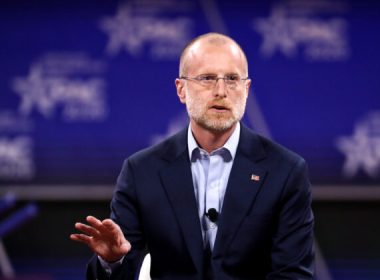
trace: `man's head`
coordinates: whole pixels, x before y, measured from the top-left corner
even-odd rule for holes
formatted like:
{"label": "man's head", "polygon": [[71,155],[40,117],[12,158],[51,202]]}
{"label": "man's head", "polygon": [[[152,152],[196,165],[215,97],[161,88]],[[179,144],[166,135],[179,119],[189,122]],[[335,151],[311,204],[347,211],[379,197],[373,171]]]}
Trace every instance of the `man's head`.
{"label": "man's head", "polygon": [[226,131],[232,128],[242,117],[244,113],[250,82],[248,78],[248,66],[246,57],[240,46],[232,39],[224,35],[216,33],[209,33],[200,36],[191,41],[183,50],[180,61],[180,78],[176,79],[177,93],[182,103],[186,104],[187,110],[192,124],[206,130],[218,132]]}

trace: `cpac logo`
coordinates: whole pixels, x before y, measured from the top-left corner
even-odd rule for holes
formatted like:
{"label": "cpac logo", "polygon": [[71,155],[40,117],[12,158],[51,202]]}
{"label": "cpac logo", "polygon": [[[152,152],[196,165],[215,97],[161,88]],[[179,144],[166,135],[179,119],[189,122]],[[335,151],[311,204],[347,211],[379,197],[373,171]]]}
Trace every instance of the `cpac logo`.
{"label": "cpac logo", "polygon": [[0,138],[0,178],[9,180],[22,179],[31,179],[34,175],[34,169],[35,169],[32,158],[32,140],[27,137],[20,137],[22,136],[12,139],[4,138]]}
{"label": "cpac logo", "polygon": [[352,136],[340,137],[337,141],[337,146],[340,151],[345,154],[346,159],[343,168],[343,173],[345,177],[350,178],[354,177],[361,169],[363,171],[372,178],[376,178],[380,177],[380,111],[374,112],[368,115],[368,117],[357,123]]}
{"label": "cpac logo", "polygon": [[146,45],[150,45],[150,54],[152,58],[160,59],[165,58],[176,58],[185,44],[192,35],[188,33],[192,24],[190,19],[182,17],[174,19],[163,19],[152,13],[142,14],[132,10],[130,6],[126,5],[122,5],[119,9],[114,17],[109,17],[100,21],[100,28],[109,35],[109,41],[106,50],[107,54],[113,56],[119,53],[123,49],[133,56],[137,56],[141,54]]}
{"label": "cpac logo", "polygon": [[69,78],[62,76],[44,76],[42,69],[39,65],[34,65],[26,78],[14,78],[12,85],[13,90],[20,96],[21,100],[18,112],[25,116],[29,116],[34,109],[47,118],[51,118],[58,107],[62,107],[62,116],[65,121],[83,120],[101,120],[105,118],[106,114],[104,90],[105,84],[103,80],[99,78],[93,78],[86,80]]}
{"label": "cpac logo", "polygon": [[262,35],[263,39],[260,49],[260,53],[265,57],[271,57],[277,52],[281,53],[288,58],[295,58],[298,54],[300,50],[304,50],[303,57],[309,61],[338,61],[347,60],[350,52],[348,43],[347,32],[348,22],[341,18],[319,19],[306,14],[304,15],[288,15],[292,12],[286,9],[287,7],[278,5],[273,7],[271,15],[267,18],[261,18],[253,21],[252,28]]}

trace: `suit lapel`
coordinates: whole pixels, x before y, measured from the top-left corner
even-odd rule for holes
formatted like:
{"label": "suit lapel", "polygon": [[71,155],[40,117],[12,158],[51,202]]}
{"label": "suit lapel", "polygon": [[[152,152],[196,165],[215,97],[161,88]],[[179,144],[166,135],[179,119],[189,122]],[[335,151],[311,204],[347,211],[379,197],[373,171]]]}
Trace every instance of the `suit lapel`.
{"label": "suit lapel", "polygon": [[265,158],[265,153],[260,140],[257,135],[251,133],[242,124],[242,128],[238,148],[228,182],[220,217],[218,224],[218,231],[214,247],[213,254],[216,255],[223,254],[230,243],[235,233],[238,229],[245,216],[251,208],[260,189],[265,179],[266,174],[266,170],[260,166],[259,161]]}
{"label": "suit lapel", "polygon": [[200,223],[198,214],[197,203],[195,197],[192,179],[190,162],[188,156],[187,151],[186,138],[183,134],[188,135],[184,132],[182,132],[181,137],[168,146],[168,151],[163,153],[169,162],[167,166],[161,170],[160,175],[166,192],[175,214],[183,236],[194,263],[198,270],[201,271],[203,262],[203,243]]}

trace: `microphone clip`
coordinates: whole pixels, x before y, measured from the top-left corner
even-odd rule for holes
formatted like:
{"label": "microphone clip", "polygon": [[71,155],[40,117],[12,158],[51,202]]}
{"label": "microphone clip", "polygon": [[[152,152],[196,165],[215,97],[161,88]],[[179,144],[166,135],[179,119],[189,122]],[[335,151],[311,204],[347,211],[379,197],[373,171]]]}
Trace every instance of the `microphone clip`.
{"label": "microphone clip", "polygon": [[217,210],[214,208],[210,208],[205,214],[211,222],[216,223],[218,219],[219,214]]}

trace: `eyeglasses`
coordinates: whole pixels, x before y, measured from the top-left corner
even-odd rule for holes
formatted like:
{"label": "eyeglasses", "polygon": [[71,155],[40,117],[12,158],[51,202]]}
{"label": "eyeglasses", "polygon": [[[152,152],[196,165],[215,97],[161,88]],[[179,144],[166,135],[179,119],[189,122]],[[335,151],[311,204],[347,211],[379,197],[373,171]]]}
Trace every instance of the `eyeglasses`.
{"label": "eyeglasses", "polygon": [[244,78],[240,78],[240,76],[236,75],[227,75],[223,77],[219,77],[215,75],[212,75],[208,74],[206,75],[202,75],[195,77],[191,77],[181,76],[180,79],[182,79],[196,82],[200,84],[201,86],[210,88],[215,87],[219,79],[224,80],[224,81],[226,85],[229,89],[235,89],[244,81],[248,80],[250,78],[248,77]]}

